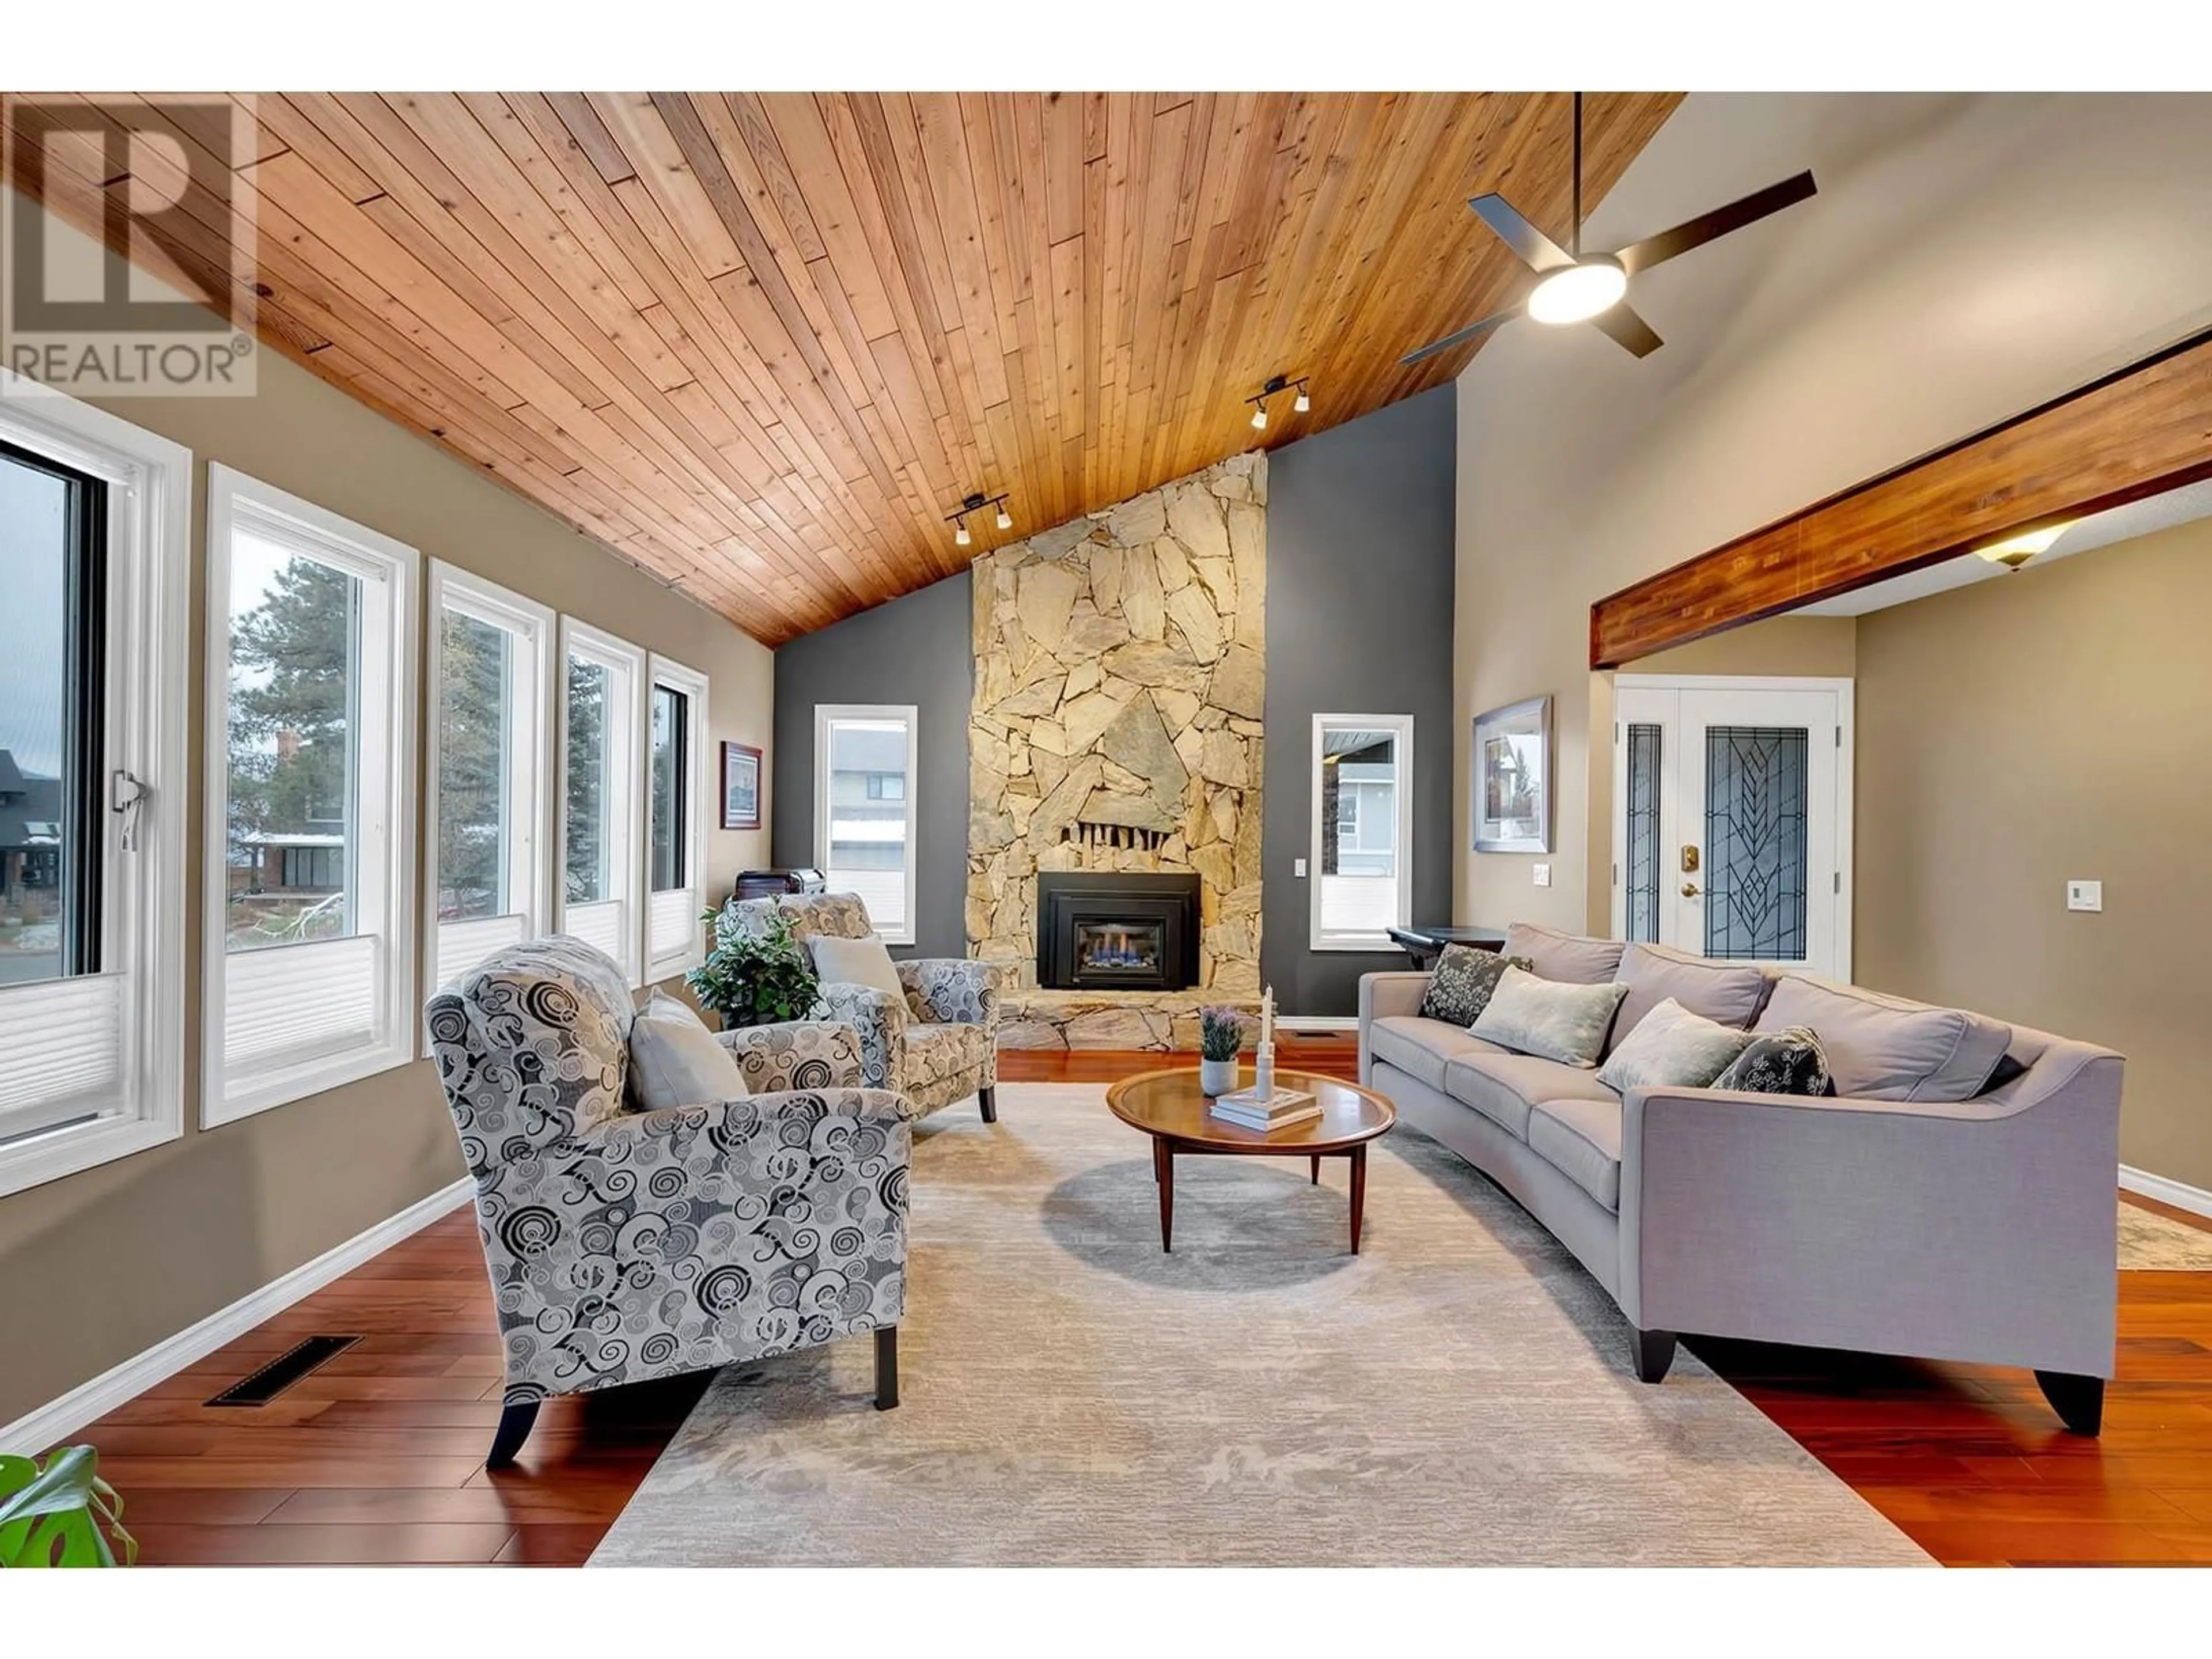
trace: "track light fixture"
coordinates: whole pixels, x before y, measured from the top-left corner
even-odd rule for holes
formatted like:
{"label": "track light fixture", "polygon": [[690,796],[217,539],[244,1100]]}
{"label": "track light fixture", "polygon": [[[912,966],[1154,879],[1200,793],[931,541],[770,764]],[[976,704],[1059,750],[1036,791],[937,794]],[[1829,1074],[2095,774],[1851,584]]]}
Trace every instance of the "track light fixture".
{"label": "track light fixture", "polygon": [[1250,422],[1253,429],[1265,431],[1269,422],[1268,399],[1289,389],[1297,392],[1292,405],[1294,412],[1305,413],[1311,408],[1307,380],[1302,377],[1295,380],[1279,374],[1270,378],[1264,383],[1262,392],[1245,400],[1255,407]]}
{"label": "track light fixture", "polygon": [[972,538],[966,522],[968,515],[996,507],[995,526],[1001,531],[1012,528],[1012,520],[1006,504],[1009,498],[1006,491],[992,496],[977,491],[964,497],[961,509],[947,516],[945,521],[955,525],[954,542],[957,546],[964,547],[970,545]]}

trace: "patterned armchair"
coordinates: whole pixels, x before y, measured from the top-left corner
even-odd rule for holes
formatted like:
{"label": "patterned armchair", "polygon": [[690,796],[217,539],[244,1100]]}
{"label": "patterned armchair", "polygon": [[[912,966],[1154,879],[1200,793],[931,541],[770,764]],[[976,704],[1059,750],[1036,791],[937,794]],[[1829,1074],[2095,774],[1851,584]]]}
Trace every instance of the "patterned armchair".
{"label": "patterned armchair", "polygon": [[[985,1122],[997,1121],[995,1097],[999,981],[993,964],[963,958],[933,958],[896,963],[904,999],[863,985],[824,983],[813,1018],[849,1024],[859,1033],[866,1083],[901,1094],[922,1115],[975,1095]],[[862,900],[848,894],[789,894],[728,901],[721,921],[745,937],[758,937],[772,916],[782,914],[801,941],[811,934],[860,939],[873,930]]]}
{"label": "patterned armchair", "polygon": [[426,1005],[430,1045],[476,1189],[475,1205],[505,1351],[504,1409],[487,1466],[510,1463],[546,1398],[760,1358],[872,1330],[878,1408],[897,1404],[896,1338],[904,1294],[912,1109],[890,1091],[859,1087],[858,1038],[836,1024],[785,1024],[724,1034],[757,1093],[749,1098],[645,1113],[624,1110],[632,999],[617,964],[581,941],[557,935],[503,950]]}

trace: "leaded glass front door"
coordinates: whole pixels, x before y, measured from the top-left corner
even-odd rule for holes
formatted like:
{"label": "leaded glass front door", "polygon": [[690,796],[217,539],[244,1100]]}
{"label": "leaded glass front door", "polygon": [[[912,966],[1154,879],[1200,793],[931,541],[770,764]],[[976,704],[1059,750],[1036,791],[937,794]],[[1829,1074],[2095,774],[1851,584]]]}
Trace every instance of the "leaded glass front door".
{"label": "leaded glass front door", "polygon": [[1848,683],[1622,677],[1617,684],[1613,918],[1620,937],[1661,943],[1709,957],[1797,967],[1831,977],[1849,978],[1849,934],[1845,872],[1848,842]]}

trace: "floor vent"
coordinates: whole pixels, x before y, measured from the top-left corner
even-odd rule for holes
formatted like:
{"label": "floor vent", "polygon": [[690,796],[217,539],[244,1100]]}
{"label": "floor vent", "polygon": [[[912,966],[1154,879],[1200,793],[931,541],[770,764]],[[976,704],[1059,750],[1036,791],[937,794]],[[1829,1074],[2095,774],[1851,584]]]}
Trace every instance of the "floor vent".
{"label": "floor vent", "polygon": [[265,1404],[340,1352],[362,1340],[358,1335],[313,1335],[205,1403],[210,1407],[257,1407]]}

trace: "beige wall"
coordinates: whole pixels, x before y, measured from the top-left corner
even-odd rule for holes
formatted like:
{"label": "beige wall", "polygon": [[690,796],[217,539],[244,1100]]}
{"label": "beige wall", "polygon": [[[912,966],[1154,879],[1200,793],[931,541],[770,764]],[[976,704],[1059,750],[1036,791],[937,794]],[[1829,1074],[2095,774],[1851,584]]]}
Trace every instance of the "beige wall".
{"label": "beige wall", "polygon": [[[1808,166],[1821,191],[1810,204],[1639,276],[1636,299],[1667,345],[1639,362],[1590,329],[1514,325],[1500,331],[1461,378],[1456,586],[1455,914],[1459,920],[1605,926],[1608,763],[1610,679],[1587,670],[1589,606],[1595,599],[2211,324],[2212,99],[2194,96],[1696,94],[1686,100],[1593,217],[1587,238],[1601,247],[1634,240]],[[1552,887],[1532,886],[1533,855],[1468,853],[1468,723],[1477,711],[1547,691],[1556,697],[1559,766]],[[1763,672],[1832,672],[1787,653]]]}
{"label": "beige wall", "polygon": [[[465,1173],[434,1072],[426,1060],[207,1132],[198,1131],[199,999],[188,987],[185,1134],[180,1140],[0,1200],[0,1424],[33,1409],[458,1179]],[[607,553],[544,513],[270,351],[252,399],[122,399],[107,405],[118,416],[191,447],[195,458],[191,868],[203,868],[202,808],[205,463],[218,460],[538,599],[708,674],[712,738],[766,744],[771,725],[773,654],[722,620]],[[737,870],[768,861],[766,832],[723,833],[708,836],[709,884],[726,888]],[[191,885],[189,938],[198,938],[199,885]]]}
{"label": "beige wall", "polygon": [[[2197,1187],[2212,1188],[2212,1092],[2203,1060],[2203,963],[2212,931],[2212,871],[2202,847],[2212,815],[2212,674],[2206,672],[2203,624],[2212,613],[2212,520],[2200,520],[1858,618],[1856,946],[1860,978],[1872,985],[2105,1043],[2128,1055],[2122,1124],[2122,1161]],[[2068,878],[2103,881],[2101,914],[2068,913],[2063,899]]]}
{"label": "beige wall", "polygon": [[1650,655],[1627,664],[1623,671],[1635,674],[1788,676],[1849,678],[1856,672],[1856,617],[1784,617],[1771,618]]}

